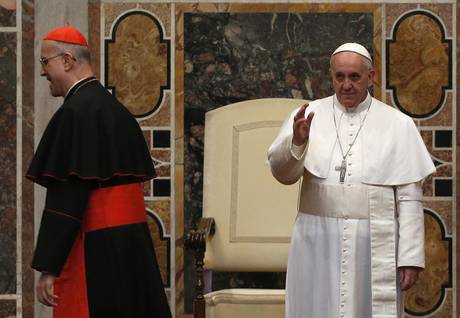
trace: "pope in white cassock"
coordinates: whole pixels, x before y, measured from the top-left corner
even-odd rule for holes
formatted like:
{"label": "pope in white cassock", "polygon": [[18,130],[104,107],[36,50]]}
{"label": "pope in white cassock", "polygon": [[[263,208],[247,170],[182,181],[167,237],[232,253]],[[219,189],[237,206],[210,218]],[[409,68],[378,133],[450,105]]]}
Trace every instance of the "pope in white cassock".
{"label": "pope in white cassock", "polygon": [[412,119],[399,111],[375,99],[367,91],[373,83],[374,72],[369,52],[361,44],[345,43],[332,54],[330,68],[335,94],[309,103],[291,113],[268,151],[268,158],[274,177],[283,184],[293,184],[303,177],[300,193],[299,208],[292,235],[286,282],[286,318],[338,318],[403,317],[401,292],[413,286],[424,267],[424,223],[421,181],[436,170]]}

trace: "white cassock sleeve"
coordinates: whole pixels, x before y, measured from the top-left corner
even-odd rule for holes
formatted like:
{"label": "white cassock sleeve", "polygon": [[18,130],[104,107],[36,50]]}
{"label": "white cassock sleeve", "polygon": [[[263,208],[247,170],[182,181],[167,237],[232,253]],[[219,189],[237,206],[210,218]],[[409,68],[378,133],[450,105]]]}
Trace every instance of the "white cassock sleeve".
{"label": "white cassock sleeve", "polygon": [[420,182],[396,186],[396,197],[399,229],[398,250],[398,256],[397,261],[398,267],[409,266],[413,266],[423,268],[425,267],[424,238],[424,216],[422,202],[421,202],[423,194]]}
{"label": "white cassock sleeve", "polygon": [[268,159],[273,176],[280,182],[284,184],[292,184],[298,181],[301,177],[303,175],[305,155],[308,147],[308,143],[302,146],[295,146],[292,142],[292,134],[285,136],[281,142],[272,145],[268,152]]}

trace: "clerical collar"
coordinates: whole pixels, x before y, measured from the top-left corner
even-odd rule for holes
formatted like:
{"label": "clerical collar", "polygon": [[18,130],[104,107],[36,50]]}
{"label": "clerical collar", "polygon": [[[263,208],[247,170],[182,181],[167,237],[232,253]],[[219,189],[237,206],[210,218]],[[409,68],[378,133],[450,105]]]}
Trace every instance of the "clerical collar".
{"label": "clerical collar", "polygon": [[336,94],[333,95],[334,101],[335,106],[342,112],[347,113],[359,113],[366,110],[371,102],[372,98],[372,96],[368,93],[365,100],[358,105],[352,108],[343,106],[338,100]]}
{"label": "clerical collar", "polygon": [[64,102],[65,101],[76,93],[77,90],[84,85],[89,82],[97,80],[94,76],[90,77],[89,77],[79,80],[72,85],[66,94],[64,98]]}

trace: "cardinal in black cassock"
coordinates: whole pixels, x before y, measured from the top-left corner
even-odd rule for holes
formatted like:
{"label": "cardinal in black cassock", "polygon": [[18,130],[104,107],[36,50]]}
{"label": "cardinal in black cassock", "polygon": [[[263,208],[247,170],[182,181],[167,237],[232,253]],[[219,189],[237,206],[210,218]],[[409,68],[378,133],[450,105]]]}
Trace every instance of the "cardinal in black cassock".
{"label": "cardinal in black cassock", "polygon": [[53,306],[54,318],[115,317],[171,317],[150,234],[145,209],[142,183],[157,176],[141,130],[137,122],[127,109],[98,82],[92,73],[87,41],[78,30],[68,25],[52,30],[44,38],[41,53],[42,75],[49,79],[52,96],[65,96],[64,102],[51,119],[44,133],[27,173],[27,178],[47,188],[46,200],[32,264],[33,268],[42,273],[37,285],[37,298],[46,305]]}

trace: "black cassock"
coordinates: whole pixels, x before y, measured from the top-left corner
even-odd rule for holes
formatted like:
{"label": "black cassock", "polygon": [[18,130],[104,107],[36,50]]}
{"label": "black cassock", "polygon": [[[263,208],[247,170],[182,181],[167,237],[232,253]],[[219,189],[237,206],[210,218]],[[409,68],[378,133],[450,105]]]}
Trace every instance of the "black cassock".
{"label": "black cassock", "polygon": [[156,176],[151,157],[141,130],[136,120],[123,105],[119,102],[94,78],[87,78],[74,86],[67,95],[64,102],[51,119],[44,133],[28,171],[27,178],[47,188],[47,195],[32,265],[34,269],[56,275],[55,292],[59,297],[58,304],[54,309],[54,318],[91,317],[171,317],[169,308],[153,247],[145,211],[142,182],[152,179]]}

